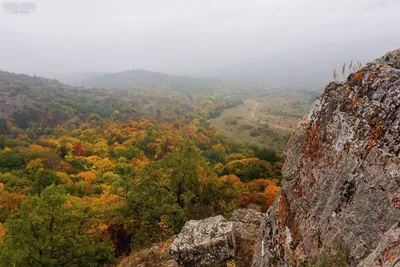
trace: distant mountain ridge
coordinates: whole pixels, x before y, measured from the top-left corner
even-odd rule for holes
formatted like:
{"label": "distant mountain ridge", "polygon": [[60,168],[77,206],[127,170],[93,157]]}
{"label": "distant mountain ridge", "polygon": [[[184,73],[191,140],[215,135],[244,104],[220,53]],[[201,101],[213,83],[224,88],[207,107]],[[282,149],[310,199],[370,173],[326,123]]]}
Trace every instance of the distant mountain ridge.
{"label": "distant mountain ridge", "polygon": [[135,69],[122,72],[105,74],[92,78],[86,79],[76,84],[80,86],[112,89],[119,88],[148,88],[181,91],[198,91],[209,90],[212,88],[220,88],[225,84],[222,80],[211,78],[197,78],[186,76],[178,76],[139,69]]}

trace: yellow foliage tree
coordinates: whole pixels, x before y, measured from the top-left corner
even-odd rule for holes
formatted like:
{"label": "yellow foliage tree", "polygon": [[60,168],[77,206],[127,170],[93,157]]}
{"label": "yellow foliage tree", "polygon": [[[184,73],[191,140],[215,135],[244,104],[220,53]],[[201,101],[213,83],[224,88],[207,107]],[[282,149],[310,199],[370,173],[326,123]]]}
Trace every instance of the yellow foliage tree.
{"label": "yellow foliage tree", "polygon": [[235,175],[233,174],[229,174],[231,175],[227,175],[220,177],[219,181],[222,183],[226,181],[231,181],[233,182],[241,188],[245,187],[244,186],[244,183]]}
{"label": "yellow foliage tree", "polygon": [[59,179],[61,183],[66,184],[72,184],[72,181],[71,180],[66,173],[62,172],[56,172],[56,175]]}
{"label": "yellow foliage tree", "polygon": [[90,157],[86,157],[86,161],[90,164],[93,165],[102,159],[98,156],[88,156]]}
{"label": "yellow foliage tree", "polygon": [[91,183],[96,177],[96,176],[93,172],[89,171],[85,172],[82,172],[78,174],[78,178],[79,177],[85,180],[86,182]]}
{"label": "yellow foliage tree", "polygon": [[43,167],[43,163],[41,159],[35,159],[31,160],[28,164],[27,163],[26,170],[35,170],[42,169]]}
{"label": "yellow foliage tree", "polygon": [[94,164],[94,168],[104,173],[105,172],[111,172],[115,169],[116,165],[109,158],[105,158],[98,161]]}
{"label": "yellow foliage tree", "polygon": [[3,216],[4,215],[8,215],[8,216],[18,211],[20,207],[22,202],[26,197],[25,195],[17,193],[11,193],[5,190],[4,191],[4,186],[5,185],[1,184],[0,195],[0,210]]}
{"label": "yellow foliage tree", "polygon": [[213,150],[222,154],[226,153],[225,149],[221,144],[217,144],[217,145],[212,146],[212,150]]}

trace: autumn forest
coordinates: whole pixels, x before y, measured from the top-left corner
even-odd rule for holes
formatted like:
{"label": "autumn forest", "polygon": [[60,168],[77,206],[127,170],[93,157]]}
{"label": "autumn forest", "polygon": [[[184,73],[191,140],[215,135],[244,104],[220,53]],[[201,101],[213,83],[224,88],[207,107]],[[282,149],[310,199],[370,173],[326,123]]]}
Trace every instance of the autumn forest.
{"label": "autumn forest", "polygon": [[243,207],[265,212],[274,200],[279,190],[283,153],[266,147],[226,137],[217,129],[210,125],[209,120],[217,117],[226,110],[244,103],[238,96],[238,88],[230,85],[218,84],[209,85],[193,83],[189,90],[184,91],[167,88],[148,88],[144,86],[126,89],[93,89],[67,86],[54,80],[0,72],[0,244],[0,266],[111,266],[117,262],[119,257],[163,241],[178,233],[187,220],[200,219],[219,214],[229,216],[234,210]]}

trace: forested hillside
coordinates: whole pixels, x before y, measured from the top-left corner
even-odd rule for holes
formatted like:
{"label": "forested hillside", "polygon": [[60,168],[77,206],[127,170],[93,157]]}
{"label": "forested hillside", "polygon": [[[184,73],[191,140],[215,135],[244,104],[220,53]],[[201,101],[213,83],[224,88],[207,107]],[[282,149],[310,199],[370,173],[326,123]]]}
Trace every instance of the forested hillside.
{"label": "forested hillside", "polygon": [[223,110],[241,103],[237,100],[231,100],[222,94],[194,94],[166,93],[151,87],[146,90],[118,89],[89,89],[70,87],[53,80],[1,72],[0,81],[2,97],[2,132],[0,143],[0,266],[97,266],[112,265],[120,256],[167,239],[179,231],[187,220],[204,218],[217,214],[228,215],[237,208],[244,207],[265,211],[273,202],[280,188],[282,158],[274,151],[226,138],[208,124],[208,120]]}
{"label": "forested hillside", "polygon": [[[0,71],[0,132],[9,133],[15,127],[25,130],[34,128],[39,134],[51,131],[51,127],[77,121],[96,119],[124,120],[155,116],[163,120],[174,121],[180,116],[189,117],[200,116],[204,119],[219,113],[224,109],[241,103],[241,101],[225,99],[225,95],[232,94],[231,88],[209,94],[199,93],[185,94],[178,92],[164,92],[158,88],[150,85],[142,88],[130,89],[95,89],[69,86],[50,79]],[[13,123],[7,125],[7,121]]]}

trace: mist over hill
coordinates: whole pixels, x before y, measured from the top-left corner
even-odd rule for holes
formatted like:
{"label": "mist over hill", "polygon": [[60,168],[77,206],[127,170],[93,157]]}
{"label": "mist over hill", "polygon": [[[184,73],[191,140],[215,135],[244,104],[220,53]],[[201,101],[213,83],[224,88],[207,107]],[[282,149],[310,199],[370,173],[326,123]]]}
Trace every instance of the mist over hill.
{"label": "mist over hill", "polygon": [[77,85],[89,87],[118,88],[135,88],[150,87],[157,88],[182,90],[185,88],[191,89],[202,88],[207,88],[210,86],[219,86],[224,85],[222,81],[216,79],[194,78],[187,76],[176,76],[145,70],[137,69],[135,70],[130,70],[122,72],[105,74],[78,82]]}
{"label": "mist over hill", "polygon": [[244,91],[249,92],[263,92],[269,89],[264,83],[253,83],[244,81],[229,79],[223,79],[204,77],[181,76],[175,75],[171,75],[163,73],[138,69],[121,72],[104,74],[94,77],[88,78],[78,82],[71,83],[71,85],[94,88],[117,89],[125,88],[126,89],[160,89],[166,91],[173,91],[191,94],[192,93],[215,92],[222,92],[226,90],[232,90],[239,93]]}
{"label": "mist over hill", "polygon": [[349,64],[351,60],[363,63],[371,61],[387,51],[396,48],[398,45],[399,36],[391,36],[389,37],[382,37],[382,44],[377,45],[376,39],[372,40],[367,39],[349,43],[349,42],[340,43],[335,46],[334,44],[322,45],[317,47],[313,46],[293,49],[271,54],[267,56],[254,57],[236,64],[230,65],[219,69],[212,73],[206,73],[208,75],[222,79],[227,79],[244,83],[263,84],[272,89],[287,89],[291,90],[304,89],[323,89],[327,83],[331,81],[334,69],[339,71],[344,63]]}

